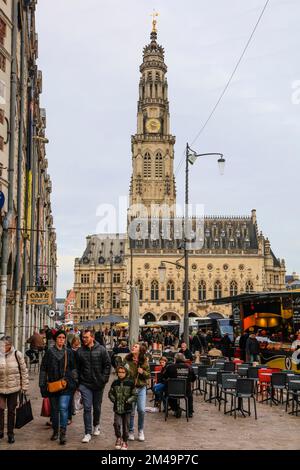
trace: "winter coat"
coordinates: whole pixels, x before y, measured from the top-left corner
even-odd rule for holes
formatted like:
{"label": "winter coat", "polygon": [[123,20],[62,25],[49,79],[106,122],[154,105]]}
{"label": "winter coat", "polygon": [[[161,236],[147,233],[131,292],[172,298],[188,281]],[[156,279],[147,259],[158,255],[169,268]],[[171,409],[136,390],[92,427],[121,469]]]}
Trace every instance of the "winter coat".
{"label": "winter coat", "polygon": [[35,350],[40,350],[44,349],[45,345],[43,336],[37,333],[34,333],[27,341],[27,343],[30,343],[30,347]]}
{"label": "winter coat", "polygon": [[127,413],[131,413],[132,409],[132,403],[137,400],[137,392],[134,385],[134,382],[126,377],[125,379],[121,380],[119,378],[115,380],[112,384],[108,395],[110,400],[114,403],[114,412],[121,415]]}
{"label": "winter coat", "polygon": [[21,390],[28,390],[29,384],[28,376],[28,372],[26,366],[23,355],[13,347],[8,353],[4,353],[0,352],[0,394],[8,395],[17,392]]}
{"label": "winter coat", "polygon": [[187,348],[184,352],[181,348],[179,351],[179,353],[182,353],[185,357],[187,360],[191,360],[191,361],[193,360],[193,356],[192,352],[188,349]]}
{"label": "winter coat", "polygon": [[194,371],[192,367],[189,365],[185,363],[175,363],[167,366],[166,371],[164,375],[165,379],[172,378],[182,378],[186,379],[186,385],[187,393],[191,393],[191,383],[195,381],[196,380],[196,376]]}
{"label": "winter coat", "polygon": [[193,337],[192,342],[192,348],[193,352],[198,351],[200,351],[207,348],[206,338],[201,334],[197,334]]}
{"label": "winter coat", "polygon": [[250,336],[247,340],[246,345],[246,353],[250,355],[259,354],[260,350],[259,345],[259,343],[256,338],[252,338]]}
{"label": "winter coat", "polygon": [[79,378],[79,383],[92,390],[98,390],[104,387],[109,379],[111,367],[111,360],[106,349],[95,341],[93,348],[83,346],[77,350],[76,357],[76,361]]}
{"label": "winter coat", "polygon": [[[71,349],[67,348],[58,349],[55,344],[55,346],[47,350],[42,360],[41,368],[40,369],[39,384],[42,396],[54,396],[47,391],[47,382],[54,382],[64,378],[67,382],[67,388],[56,394],[63,395],[70,395],[76,389],[78,380],[77,371],[75,367],[75,362],[74,353]],[[65,352],[67,352],[67,364],[66,371],[64,374],[65,360]]]}
{"label": "winter coat", "polygon": [[[140,388],[147,385],[147,382],[150,377],[150,369],[149,364],[147,359],[145,358],[144,362],[142,363],[137,364],[134,360],[130,359],[129,361],[128,356],[125,359],[125,366],[127,369],[129,378],[133,380],[137,388]],[[144,374],[139,374],[138,371],[139,366],[140,367],[144,370]]]}

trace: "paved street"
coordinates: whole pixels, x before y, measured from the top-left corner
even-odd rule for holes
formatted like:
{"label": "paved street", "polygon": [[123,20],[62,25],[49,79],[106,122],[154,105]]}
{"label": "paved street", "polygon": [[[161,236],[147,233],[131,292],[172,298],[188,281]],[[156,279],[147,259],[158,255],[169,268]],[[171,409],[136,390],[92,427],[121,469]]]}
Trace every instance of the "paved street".
{"label": "paved street", "polygon": [[[258,420],[255,421],[254,417],[246,418],[239,416],[235,419],[229,415],[225,416],[213,404],[203,403],[203,397],[198,395],[194,397],[195,416],[187,422],[184,418],[177,419],[171,415],[166,423],[162,413],[146,413],[145,430],[146,441],[142,443],[137,441],[131,442],[129,446],[130,450],[183,449],[205,449],[209,450],[218,449],[243,449],[273,449],[300,450],[299,430],[300,418],[286,414],[282,406],[278,407],[258,404]],[[106,388],[102,411],[101,427],[102,427],[101,435],[93,438],[89,444],[82,444],[83,425],[82,410],[74,417],[72,425],[68,426],[68,443],[64,448],[56,442],[50,442],[51,430],[45,425],[46,419],[39,416],[42,402],[37,385],[37,375],[31,374],[30,387],[30,394],[35,420],[24,428],[15,432],[16,442],[12,445],[7,444],[6,438],[0,441],[0,450],[10,449],[31,450],[84,449],[105,450],[114,449],[115,440],[112,423],[113,417],[111,404],[107,397],[108,387]],[[148,399],[152,398],[149,391]]]}

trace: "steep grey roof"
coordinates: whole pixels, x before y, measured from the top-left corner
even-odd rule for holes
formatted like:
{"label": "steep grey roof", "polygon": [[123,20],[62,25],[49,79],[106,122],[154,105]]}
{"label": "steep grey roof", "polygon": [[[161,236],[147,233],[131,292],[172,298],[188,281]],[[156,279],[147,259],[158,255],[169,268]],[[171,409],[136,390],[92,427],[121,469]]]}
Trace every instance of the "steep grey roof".
{"label": "steep grey roof", "polygon": [[[187,236],[191,240],[196,237],[199,242],[199,247],[194,249],[223,250],[258,250],[257,226],[251,217],[244,216],[240,217],[236,216],[229,217],[217,216],[206,216],[202,219],[193,217],[189,219],[191,237]],[[176,218],[169,221],[157,218],[148,223],[145,221],[141,223],[141,229],[139,238],[130,242],[133,248],[160,248],[179,249],[184,238],[183,223],[183,218]]]}
{"label": "steep grey roof", "polygon": [[271,255],[273,259],[274,265],[274,267],[279,267],[280,269],[281,265],[280,260],[277,258],[276,257],[273,251],[271,249]]}
{"label": "steep grey roof", "polygon": [[96,264],[103,265],[111,264],[111,259],[114,264],[122,264],[124,260],[126,238],[126,234],[107,234],[105,235],[92,235],[87,237],[87,246],[79,262],[81,264],[87,265],[92,262]]}

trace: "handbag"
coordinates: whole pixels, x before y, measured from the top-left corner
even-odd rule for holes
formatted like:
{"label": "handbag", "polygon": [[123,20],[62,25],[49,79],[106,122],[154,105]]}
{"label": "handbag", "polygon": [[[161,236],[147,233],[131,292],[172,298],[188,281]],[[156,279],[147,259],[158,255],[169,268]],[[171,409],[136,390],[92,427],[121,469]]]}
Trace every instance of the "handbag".
{"label": "handbag", "polygon": [[19,429],[21,428],[33,420],[33,416],[32,411],[30,399],[29,401],[24,393],[22,391],[20,394],[19,404],[17,408],[16,409],[16,419],[15,428]]}
{"label": "handbag", "polygon": [[47,398],[43,398],[42,406],[41,411],[41,416],[44,417],[50,417],[51,415],[51,407],[50,400],[47,396]]}
{"label": "handbag", "polygon": [[[67,382],[63,377],[62,379],[52,382],[47,382],[47,388],[49,393],[56,393],[65,390],[67,387]],[[67,351],[65,351],[64,371],[64,375],[65,375],[67,367]]]}

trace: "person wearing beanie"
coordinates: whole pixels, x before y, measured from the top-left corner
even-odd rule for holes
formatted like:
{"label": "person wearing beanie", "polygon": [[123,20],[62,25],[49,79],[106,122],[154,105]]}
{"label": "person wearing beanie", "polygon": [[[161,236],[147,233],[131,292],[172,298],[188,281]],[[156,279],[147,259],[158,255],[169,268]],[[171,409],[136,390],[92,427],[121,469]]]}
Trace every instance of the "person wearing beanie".
{"label": "person wearing beanie", "polygon": [[116,372],[118,377],[112,384],[108,395],[110,400],[114,403],[114,427],[116,438],[115,449],[128,450],[128,443],[130,419],[132,409],[132,405],[137,399],[137,392],[135,388],[133,380],[129,379],[127,370],[125,366],[121,365],[117,367]]}
{"label": "person wearing beanie", "polygon": [[[74,353],[71,349],[66,348],[66,334],[64,330],[60,330],[55,332],[53,337],[55,341],[55,345],[51,348],[47,350],[43,358],[40,371],[39,382],[42,397],[49,397],[51,406],[51,419],[53,431],[51,438],[52,441],[59,439],[61,445],[66,444],[66,432],[68,417],[68,410],[71,397],[77,386],[78,377],[75,366]],[[62,379],[66,380],[67,384],[66,388],[58,392],[52,393],[48,392],[48,383],[58,381]]]}

